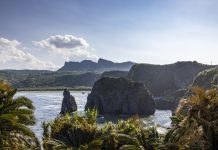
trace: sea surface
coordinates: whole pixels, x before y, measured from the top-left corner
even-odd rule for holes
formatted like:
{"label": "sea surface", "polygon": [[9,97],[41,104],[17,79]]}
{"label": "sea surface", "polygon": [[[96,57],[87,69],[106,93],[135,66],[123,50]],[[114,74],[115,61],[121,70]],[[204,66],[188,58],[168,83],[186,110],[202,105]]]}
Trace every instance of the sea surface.
{"label": "sea surface", "polygon": [[[46,92],[40,91],[23,91],[21,92],[17,92],[16,96],[14,97],[24,96],[32,100],[35,107],[35,116],[37,121],[35,125],[31,126],[32,130],[36,133],[37,136],[41,141],[42,137],[42,130],[41,126],[42,122],[46,121],[46,122],[51,120],[58,116],[60,112],[62,99],[63,99],[63,92],[61,91],[44,91]],[[154,115],[145,118],[141,118],[143,122],[147,125],[155,125],[159,126],[158,130],[160,131],[158,132],[164,132],[164,128],[166,128],[170,127],[171,123],[170,116],[171,118],[171,111],[169,110],[156,110]],[[87,99],[88,93],[90,93],[90,91],[71,91],[71,95],[75,97],[78,109],[78,111],[84,111],[84,109]]]}

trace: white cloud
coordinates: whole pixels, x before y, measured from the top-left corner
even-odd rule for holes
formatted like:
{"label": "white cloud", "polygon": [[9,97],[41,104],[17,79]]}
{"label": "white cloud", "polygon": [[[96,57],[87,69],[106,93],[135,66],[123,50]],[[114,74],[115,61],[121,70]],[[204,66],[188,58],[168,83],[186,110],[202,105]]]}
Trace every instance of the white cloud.
{"label": "white cloud", "polygon": [[86,59],[97,60],[98,57],[94,54],[91,53],[88,49],[89,45],[87,41],[85,39],[76,37],[72,35],[54,35],[56,36],[52,36],[44,40],[38,41],[36,41],[32,42],[36,45],[49,50],[54,53],[62,55],[66,60],[72,60],[76,61]]}
{"label": "white cloud", "polygon": [[3,65],[7,65],[7,63],[11,63],[18,67],[20,69],[49,69],[53,70],[58,68],[58,66],[53,63],[49,62],[45,62],[38,59],[34,56],[31,54],[24,51],[24,48],[20,47],[21,44],[18,41],[14,40],[9,40],[4,38],[0,38],[0,63],[3,63]]}

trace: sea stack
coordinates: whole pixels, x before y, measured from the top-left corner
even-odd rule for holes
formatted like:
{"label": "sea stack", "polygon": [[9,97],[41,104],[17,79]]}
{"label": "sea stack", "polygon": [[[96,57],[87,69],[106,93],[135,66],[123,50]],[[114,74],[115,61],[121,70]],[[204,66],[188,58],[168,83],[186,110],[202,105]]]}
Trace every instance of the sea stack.
{"label": "sea stack", "polygon": [[95,82],[95,83],[91,92],[88,96],[87,101],[85,108],[86,110],[88,109],[92,109],[94,108],[98,110],[99,114],[106,115],[136,115],[145,116],[149,115],[154,114],[155,110],[155,106],[154,101],[151,94],[145,87],[143,83],[136,82],[129,80],[125,78],[116,78],[104,77]]}
{"label": "sea stack", "polygon": [[77,105],[75,99],[71,94],[70,96],[70,90],[69,92],[66,88],[63,93],[64,98],[63,99],[62,103],[61,110],[60,114],[64,114],[69,113],[76,111],[77,111]]}

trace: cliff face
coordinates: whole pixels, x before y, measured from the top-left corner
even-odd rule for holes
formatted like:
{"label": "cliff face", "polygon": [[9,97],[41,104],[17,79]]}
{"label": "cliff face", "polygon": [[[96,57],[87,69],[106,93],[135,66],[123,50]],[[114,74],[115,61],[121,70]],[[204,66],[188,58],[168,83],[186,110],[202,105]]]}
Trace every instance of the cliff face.
{"label": "cliff face", "polygon": [[129,80],[125,78],[116,78],[104,77],[95,82],[95,83],[92,90],[87,99],[87,102],[85,107],[86,111],[89,108],[95,108],[98,110],[99,114],[114,115],[149,115],[153,114],[155,109],[155,105],[151,94],[144,86],[142,83],[134,82]]}
{"label": "cliff face", "polygon": [[218,87],[218,67],[216,67],[211,69],[210,69],[200,72],[194,80],[192,86],[197,86],[202,87],[206,89],[214,87]]}
{"label": "cliff face", "polygon": [[196,61],[192,62],[188,61],[190,62],[178,62],[173,64],[165,65],[159,65],[141,64],[137,64],[133,66],[130,70],[128,74],[128,78],[132,79],[132,80],[144,83],[145,85],[151,92],[155,97],[161,96],[165,96],[175,92],[176,90],[185,88],[192,83],[195,76],[200,72],[206,69],[214,67],[215,66],[206,65],[195,62]]}
{"label": "cliff face", "polygon": [[89,60],[85,60],[81,62],[65,62],[65,65],[57,71],[97,71],[101,72],[113,70],[129,71],[129,69],[136,63],[131,62],[115,63],[114,62],[103,59],[100,58],[97,63]]}

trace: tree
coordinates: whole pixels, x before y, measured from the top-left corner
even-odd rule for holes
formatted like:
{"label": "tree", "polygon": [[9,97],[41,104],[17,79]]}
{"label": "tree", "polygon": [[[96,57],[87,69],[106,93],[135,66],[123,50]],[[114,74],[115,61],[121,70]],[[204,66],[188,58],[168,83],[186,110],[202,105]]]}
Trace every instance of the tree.
{"label": "tree", "polygon": [[25,97],[19,97],[15,99],[13,99],[13,98],[16,93],[16,89],[14,89],[5,83],[1,81],[0,84],[0,149],[26,149],[30,148],[35,149],[40,149],[40,145],[38,140],[33,132],[26,126],[30,125],[34,125],[35,124],[35,120],[33,112],[34,111],[34,107],[32,103],[32,101]]}

